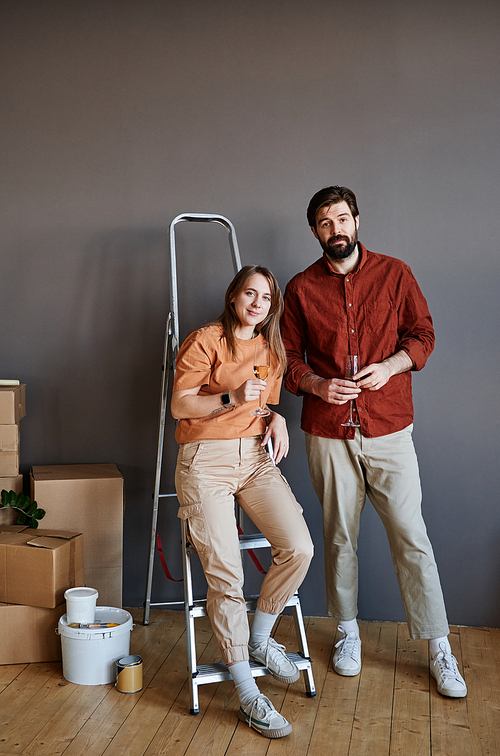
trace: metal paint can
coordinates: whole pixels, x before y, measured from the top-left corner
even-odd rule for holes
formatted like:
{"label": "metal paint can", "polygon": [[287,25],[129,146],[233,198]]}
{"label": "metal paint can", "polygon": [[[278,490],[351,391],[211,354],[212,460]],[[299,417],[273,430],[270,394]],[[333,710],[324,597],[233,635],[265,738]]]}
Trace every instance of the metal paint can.
{"label": "metal paint can", "polygon": [[143,689],[143,662],[141,656],[137,655],[130,655],[120,658],[116,663],[116,681],[115,686],[118,691],[125,693],[135,693]]}

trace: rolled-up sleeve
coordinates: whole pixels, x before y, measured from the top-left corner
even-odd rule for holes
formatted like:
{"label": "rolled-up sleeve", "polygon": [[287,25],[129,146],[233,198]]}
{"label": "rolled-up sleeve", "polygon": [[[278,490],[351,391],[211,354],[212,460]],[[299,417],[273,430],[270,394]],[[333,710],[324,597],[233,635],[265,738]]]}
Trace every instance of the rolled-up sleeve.
{"label": "rolled-up sleeve", "polygon": [[425,365],[434,348],[435,338],[433,323],[426,300],[420,289],[416,280],[409,269],[406,271],[407,281],[405,288],[405,295],[400,305],[399,318],[399,340],[398,345],[399,349],[406,351],[413,363],[413,370],[420,371]]}
{"label": "rolled-up sleeve", "polygon": [[183,390],[196,388],[205,385],[209,383],[212,366],[210,357],[204,345],[194,332],[185,340],[180,349],[176,361],[176,368],[173,391]]}

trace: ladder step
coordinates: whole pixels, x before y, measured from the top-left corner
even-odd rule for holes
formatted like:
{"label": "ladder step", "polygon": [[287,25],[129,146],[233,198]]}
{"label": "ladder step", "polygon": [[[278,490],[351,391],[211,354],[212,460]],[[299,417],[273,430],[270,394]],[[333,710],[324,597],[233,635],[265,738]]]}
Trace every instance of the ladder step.
{"label": "ladder step", "polygon": [[[205,605],[206,607],[206,600],[200,600],[194,600],[194,605],[190,610],[191,616],[194,617],[206,616]],[[150,607],[156,607],[179,606],[185,607],[185,601],[171,601],[169,602],[151,602]],[[246,604],[247,612],[255,612],[258,596],[251,596],[246,598]],[[290,607],[297,606],[299,603],[299,595],[293,595],[285,606]]]}
{"label": "ladder step", "polygon": [[[189,610],[190,616],[194,618],[206,616],[206,600],[195,600],[194,605]],[[258,596],[250,596],[245,598],[247,612],[255,612],[257,604]],[[294,594],[288,601],[285,606],[288,607],[293,607],[301,604],[298,594]]]}
{"label": "ladder step", "polygon": [[[266,537],[261,533],[255,533],[253,534],[245,534],[239,535],[239,540],[240,550],[244,550],[264,548],[270,547],[270,544]],[[187,551],[191,554],[196,554],[196,548],[191,544],[187,544]]]}
{"label": "ladder step", "polygon": [[243,534],[239,536],[240,550],[244,550],[271,547],[269,542],[262,533],[255,533],[253,534]]}
{"label": "ladder step", "polygon": [[[195,684],[205,684],[224,681],[232,679],[228,669],[223,663],[213,663],[215,664],[201,665],[197,666],[197,673],[193,676]],[[300,653],[290,653],[286,656],[297,665],[299,670],[309,669],[311,665],[311,660],[304,658]],[[264,666],[250,659],[250,666],[253,677],[258,677],[270,674],[269,670]]]}

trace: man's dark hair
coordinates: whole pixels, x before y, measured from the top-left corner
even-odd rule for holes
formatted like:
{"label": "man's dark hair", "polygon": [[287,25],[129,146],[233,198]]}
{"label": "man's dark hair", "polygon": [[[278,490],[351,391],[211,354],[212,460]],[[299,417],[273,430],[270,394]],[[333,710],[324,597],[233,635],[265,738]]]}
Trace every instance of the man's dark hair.
{"label": "man's dark hair", "polygon": [[347,203],[355,219],[359,214],[355,194],[347,187],[335,185],[336,186],[326,187],[317,192],[311,199],[307,209],[307,219],[310,226],[316,228],[316,214],[319,209],[323,207],[337,204],[343,201]]}

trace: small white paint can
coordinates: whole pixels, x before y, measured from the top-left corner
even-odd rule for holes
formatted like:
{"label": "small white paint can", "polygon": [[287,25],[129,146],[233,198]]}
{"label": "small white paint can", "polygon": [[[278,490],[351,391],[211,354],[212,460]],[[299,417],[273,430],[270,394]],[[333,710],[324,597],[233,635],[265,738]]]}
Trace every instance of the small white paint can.
{"label": "small white paint can", "polygon": [[136,693],[143,689],[143,661],[140,655],[128,655],[117,660],[116,665],[116,679],[115,686],[118,691],[125,693]]}

